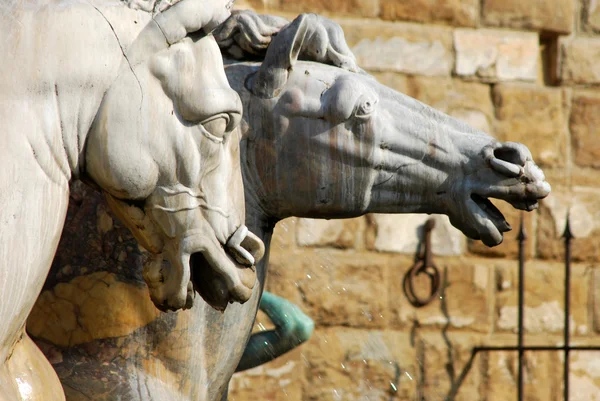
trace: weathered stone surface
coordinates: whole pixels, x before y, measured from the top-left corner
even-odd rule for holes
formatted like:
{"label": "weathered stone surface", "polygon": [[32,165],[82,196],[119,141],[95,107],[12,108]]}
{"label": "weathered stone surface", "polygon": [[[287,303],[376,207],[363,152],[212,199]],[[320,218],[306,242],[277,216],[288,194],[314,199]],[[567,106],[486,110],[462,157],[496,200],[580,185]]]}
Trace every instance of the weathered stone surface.
{"label": "weathered stone surface", "polygon": [[491,98],[490,86],[475,82],[467,82],[457,79],[442,77],[410,76],[407,80],[405,93],[427,104],[467,123],[491,135],[491,123],[494,118],[494,110]]}
{"label": "weathered stone surface", "polygon": [[569,217],[571,230],[575,238],[572,242],[572,260],[577,261],[589,261],[596,262],[600,257],[600,238],[598,234],[600,230],[600,191],[595,188],[588,188],[576,187],[572,189],[556,190],[546,199],[541,204],[538,221],[537,238],[537,251],[539,256],[545,259],[553,259],[564,260],[564,241],[561,237],[564,231],[567,213]]}
{"label": "weathered stone surface", "polygon": [[482,29],[459,29],[454,30],[454,44],[456,55],[455,73],[461,76],[476,78],[491,82],[517,80],[536,81],[538,72],[539,45],[537,35],[533,33]]}
{"label": "weathered stone surface", "polygon": [[408,92],[408,83],[409,77],[403,74],[392,72],[379,72],[375,71],[371,73],[377,80],[379,82],[399,92],[407,94]]}
{"label": "weathered stone surface", "polygon": [[359,218],[355,219],[347,219],[331,220],[317,219],[299,218],[297,226],[297,244],[300,246],[330,246],[336,248],[350,248],[354,247],[358,237],[360,237],[361,228],[364,226],[364,219]]}
{"label": "weathered stone surface", "polygon": [[570,353],[570,375],[569,398],[572,400],[583,400],[600,401],[600,368],[598,362],[600,356],[600,352],[596,351],[575,351]]}
{"label": "weathered stone surface", "polygon": [[493,98],[496,109],[497,123],[495,127],[496,136],[499,140],[520,142],[526,145],[531,151],[534,159],[541,166],[563,166],[567,159],[567,120],[565,106],[569,94],[560,88],[549,88],[518,84],[501,84],[494,87],[493,92]]}
{"label": "weathered stone surface", "polygon": [[302,358],[302,352],[303,348],[298,348],[267,364],[235,374],[230,383],[228,400],[232,401],[253,400],[288,401],[303,401],[302,393],[303,381],[299,380],[304,376],[305,364]]}
{"label": "weathered stone surface", "polygon": [[458,375],[470,358],[472,347],[482,344],[481,335],[450,332],[425,332],[419,334],[417,341],[417,359],[422,354],[422,367],[423,383],[422,394],[423,400],[437,400],[452,399],[458,401],[471,401],[478,398],[482,378],[476,363],[471,370],[460,387],[454,398],[445,398],[450,396],[452,387]]}
{"label": "weathered stone surface", "polygon": [[600,269],[595,266],[591,275],[591,290],[592,308],[593,328],[596,333],[600,332]]}
{"label": "weathered stone surface", "polygon": [[297,229],[298,219],[294,217],[292,217],[283,220],[277,223],[274,230],[272,239],[271,244],[272,249],[275,250],[291,249],[295,247],[296,243],[296,233]]}
{"label": "weathered stone surface", "polygon": [[587,27],[595,31],[600,30],[600,4],[596,1],[585,1],[583,3],[584,11],[583,16],[584,14],[584,21]]}
{"label": "weathered stone surface", "polygon": [[513,0],[484,0],[482,3],[482,11],[483,21],[486,25],[515,28],[520,29],[529,29],[563,34],[567,34],[571,32],[573,27],[575,7],[575,2],[571,0],[531,0],[527,1]]}
{"label": "weathered stone surface", "polygon": [[[556,353],[536,352],[525,352],[524,383],[524,392],[528,401],[557,401],[562,400],[561,386],[562,382],[562,366],[559,362]],[[517,400],[518,362],[518,356],[517,352],[494,351],[494,352],[481,353],[478,357],[483,376],[488,379],[482,384],[482,399],[493,401]],[[584,399],[586,398],[573,398],[573,400]]]}
{"label": "weathered stone surface", "polygon": [[[128,335],[152,321],[159,316],[160,312],[147,301],[149,296],[147,287],[119,281],[114,274],[105,272],[99,272],[84,276],[80,276],[69,282],[59,283],[51,290],[44,291],[32,311],[28,320],[27,330],[34,336],[42,338],[60,346],[72,346],[98,339]],[[106,304],[117,304],[119,308],[97,308]],[[55,324],[56,320],[63,322],[60,326]],[[91,312],[99,310],[105,313]]]}
{"label": "weathered stone surface", "polygon": [[600,65],[597,61],[600,56],[600,38],[578,36],[571,40],[566,40],[561,44],[562,57],[562,61],[560,77],[563,84],[595,84],[600,83]]}
{"label": "weathered stone surface", "polygon": [[578,166],[600,168],[600,136],[598,133],[598,127],[600,127],[600,94],[592,91],[583,91],[574,93],[572,103],[571,114],[569,124],[572,136],[571,142],[572,144],[573,160]]}
{"label": "weathered stone surface", "polygon": [[359,65],[366,70],[377,71],[391,71],[430,76],[437,75],[450,75],[453,63],[452,40],[452,32],[450,28],[435,26],[426,26],[409,23],[394,23],[375,21],[353,20],[338,20],[344,30],[347,41],[356,57]]}
{"label": "weathered stone surface", "polygon": [[308,366],[307,375],[307,385],[305,389],[305,399],[324,401],[363,399],[380,401],[413,399],[416,394],[419,370],[414,347],[411,344],[411,338],[408,333],[388,331],[368,331],[343,328],[323,329],[318,336],[313,336],[303,349]]}
{"label": "weathered stone surface", "polygon": [[333,13],[337,15],[346,15],[368,17],[376,17],[379,13],[379,2],[371,0],[336,0],[332,1],[310,0],[279,0],[279,9],[285,11],[301,13],[305,12],[326,13]]}
{"label": "weathered stone surface", "polygon": [[[416,324],[421,327],[431,327],[442,328],[446,326],[457,329],[487,332],[490,327],[490,311],[488,307],[488,294],[490,283],[490,264],[485,260],[451,259],[433,259],[440,273],[442,286],[438,299],[434,299],[426,306],[418,308],[413,307],[404,294],[403,281],[407,271],[412,266],[412,262],[402,265],[398,262],[390,274],[390,307],[392,314],[391,322],[394,326],[405,327]],[[431,281],[426,275],[419,275],[414,282],[415,292],[421,297],[425,297],[430,294]]]}
{"label": "weathered stone surface", "polygon": [[[367,248],[378,251],[415,254],[419,243],[424,240],[423,224],[432,216],[418,214],[400,214],[396,215],[386,214],[373,214],[368,216],[371,230],[367,236]],[[436,215],[432,217],[436,222],[432,235],[432,246],[434,254],[441,255],[460,255],[465,251],[466,237],[458,230],[451,225],[447,216],[443,215]]]}
{"label": "weathered stone surface", "polygon": [[455,26],[476,26],[479,15],[479,1],[475,0],[409,0],[405,1],[391,0],[381,0],[381,18],[385,20],[406,20],[422,22],[443,22]]}
{"label": "weathered stone surface", "polygon": [[[526,263],[525,274],[525,295],[526,305],[524,311],[524,325],[527,333],[560,333],[564,328],[564,265],[560,263],[530,261]],[[518,306],[518,264],[513,262],[497,263],[495,272],[496,306],[496,315],[495,330],[516,332],[518,325],[517,318]],[[571,332],[575,334],[586,334],[590,329],[587,307],[589,295],[589,276],[586,272],[585,266],[576,265],[571,268],[571,317],[570,322]]]}
{"label": "weathered stone surface", "polygon": [[389,318],[387,281],[388,283],[389,257],[381,255],[346,253],[329,249],[312,251],[307,249],[301,253],[275,255],[271,261],[267,289],[298,304],[317,324],[328,325],[341,325],[359,327],[386,327]]}

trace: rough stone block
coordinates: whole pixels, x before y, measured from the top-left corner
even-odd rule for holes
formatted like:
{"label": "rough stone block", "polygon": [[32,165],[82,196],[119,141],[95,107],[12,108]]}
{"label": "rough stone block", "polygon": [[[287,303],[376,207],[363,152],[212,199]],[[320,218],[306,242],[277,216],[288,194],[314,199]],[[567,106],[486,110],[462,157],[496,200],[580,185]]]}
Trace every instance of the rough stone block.
{"label": "rough stone block", "polygon": [[[564,326],[564,265],[560,263],[554,263],[534,261],[528,261],[525,270],[525,294],[524,325],[527,333],[562,333]],[[495,330],[516,332],[518,325],[517,317],[518,309],[518,264],[514,262],[498,262],[495,269],[496,309],[496,315]],[[571,306],[570,321],[571,333],[581,335],[590,331],[590,325],[587,308],[589,295],[589,277],[584,266],[574,264],[571,274]]]}
{"label": "rough stone block", "polygon": [[572,103],[571,114],[569,124],[572,136],[571,144],[572,142],[573,162],[579,166],[585,167],[600,168],[600,135],[597,130],[600,125],[600,94],[594,91],[583,91],[574,93]]}
{"label": "rough stone block", "polygon": [[455,397],[449,398],[453,382],[470,358],[472,348],[481,343],[481,335],[451,332],[426,332],[419,335],[417,342],[417,356],[420,352],[423,358],[422,363],[423,386],[421,400],[439,400],[452,399],[456,401],[470,401],[478,399],[480,384],[482,378],[476,364],[473,367],[465,379]]}
{"label": "rough stone block", "polygon": [[295,247],[296,241],[296,234],[298,222],[298,219],[294,217],[291,217],[278,222],[275,227],[271,241],[271,246],[272,252],[285,249],[291,249]]}
{"label": "rough stone block", "polygon": [[357,59],[359,66],[369,71],[389,71],[429,76],[450,75],[454,61],[452,47],[452,32],[450,28],[438,26],[424,26],[419,24],[405,23],[393,23],[387,22],[346,19],[338,21],[344,30],[347,41]]}
{"label": "rough stone block", "polygon": [[456,53],[455,73],[460,76],[476,78],[491,82],[517,80],[536,81],[538,72],[539,45],[537,35],[533,33],[483,29],[475,29],[459,28],[454,31],[454,46]]}
{"label": "rough stone block", "polygon": [[370,72],[380,83],[389,87],[399,92],[407,94],[408,92],[408,81],[409,79],[407,75],[397,73],[393,72],[380,72],[374,71]]}
{"label": "rough stone block", "polygon": [[575,2],[572,0],[530,0],[526,1],[518,0],[484,0],[482,4],[482,11],[483,21],[486,25],[530,30],[535,30],[563,34],[567,34],[571,32],[573,27],[575,8]]}
{"label": "rough stone block", "polygon": [[583,16],[584,14],[584,22],[586,27],[591,30],[596,31],[600,30],[600,4],[596,1],[585,1],[583,3],[584,11]]}
{"label": "rough stone block", "polygon": [[[600,357],[600,352],[596,351],[573,351],[570,355],[569,395],[569,400],[596,400],[600,399],[600,369],[598,365],[598,361]],[[561,362],[562,365],[562,357]]]}
{"label": "rough stone block", "polygon": [[392,0],[381,0],[381,18],[385,20],[406,20],[422,22],[441,22],[456,26],[465,26],[474,27],[477,23],[479,16],[479,0],[408,0],[404,1]]}
{"label": "rough stone block", "polygon": [[321,219],[317,219],[299,218],[297,226],[297,244],[300,246],[312,246],[342,248],[350,248],[354,247],[362,227],[364,226],[364,222],[362,218],[352,219],[327,220]]}
{"label": "rough stone block", "polygon": [[[524,391],[527,401],[557,401],[562,400],[562,365],[558,359],[557,353],[545,352],[525,352]],[[483,376],[488,379],[482,384],[482,399],[490,401],[518,400],[517,393],[518,367],[518,352],[495,351],[491,352],[481,353],[478,357],[480,361],[479,365]],[[582,400],[586,398],[572,398],[572,400]]]}
{"label": "rough stone block", "polygon": [[[419,308],[413,307],[404,294],[403,285],[403,280],[413,261],[401,265],[399,260],[390,273],[390,308],[392,315],[391,324],[395,326],[406,327],[412,324],[417,324],[421,327],[429,327],[442,328],[446,326],[457,329],[487,332],[490,327],[490,311],[488,305],[489,300],[488,293],[489,289],[490,273],[489,263],[484,260],[474,260],[437,258],[433,260],[440,273],[442,288],[438,298],[433,300],[426,306]],[[431,291],[431,280],[424,274],[417,277],[414,283],[415,293],[424,299]]]}
{"label": "rough stone block", "polygon": [[389,320],[388,297],[388,277],[389,257],[381,255],[346,253],[329,249],[311,251],[307,249],[302,252],[300,257],[298,253],[282,253],[274,257],[269,270],[268,289],[298,304],[317,324],[330,326],[339,325],[358,327],[385,327]]}
{"label": "rough stone block", "polygon": [[305,399],[314,400],[353,400],[366,399],[379,401],[415,399],[419,370],[415,352],[409,333],[386,331],[371,331],[342,328],[333,328],[320,331],[319,336],[313,336],[303,349],[308,365]]}
{"label": "rough stone block", "polygon": [[597,262],[600,257],[600,191],[595,188],[588,188],[576,187],[572,189],[556,188],[541,204],[538,221],[537,236],[537,251],[540,258],[562,260],[564,256],[564,242],[561,237],[564,231],[567,213],[569,216],[571,230],[575,238],[572,241],[572,261],[584,261]]}
{"label": "rough stone block", "polygon": [[600,38],[586,37],[575,37],[574,39],[561,42],[562,61],[560,77],[563,84],[596,84],[600,83],[600,63],[597,62],[600,57]]}
{"label": "rough stone block", "polygon": [[423,225],[432,216],[436,222],[432,235],[432,246],[434,254],[441,255],[460,255],[465,251],[466,237],[458,230],[451,225],[447,216],[443,215],[428,216],[421,214],[373,214],[368,217],[370,224],[370,230],[367,236],[367,245],[368,249],[384,252],[392,252],[414,254],[419,244],[423,239]]}
{"label": "rough stone block", "polygon": [[298,348],[264,365],[235,374],[234,375],[229,385],[228,400],[233,401],[258,400],[283,401],[303,401],[303,382],[301,379],[304,374],[305,366],[302,356],[302,348]]}
{"label": "rough stone block", "polygon": [[568,142],[567,127],[567,114],[564,108],[568,98],[568,92],[560,88],[549,88],[530,85],[508,84],[496,85],[493,91],[493,98],[496,109],[497,123],[495,127],[496,136],[499,140],[520,142],[529,147],[536,162],[541,166],[563,166],[567,158],[566,150]]}
{"label": "rough stone block", "polygon": [[285,11],[301,13],[305,12],[326,13],[330,13],[338,15],[347,15],[363,17],[377,17],[380,9],[378,1],[370,0],[335,0],[331,1],[313,0],[279,0],[279,9]]}
{"label": "rough stone block", "polygon": [[494,118],[494,110],[491,98],[490,86],[475,82],[467,82],[457,79],[442,77],[411,76],[407,80],[405,93],[431,106],[465,122],[487,133],[491,133],[491,123]]}

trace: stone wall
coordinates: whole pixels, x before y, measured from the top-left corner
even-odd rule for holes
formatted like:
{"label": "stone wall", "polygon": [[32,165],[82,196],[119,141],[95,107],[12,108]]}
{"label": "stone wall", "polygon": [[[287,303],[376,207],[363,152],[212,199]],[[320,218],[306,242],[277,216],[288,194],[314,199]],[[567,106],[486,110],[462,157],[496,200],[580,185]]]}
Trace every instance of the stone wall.
{"label": "stone wall", "polygon": [[[600,345],[600,139],[596,130],[600,120],[600,4],[593,0],[250,0],[239,5],[291,18],[301,12],[319,12],[339,21],[361,66],[373,73],[380,81],[505,140],[525,142],[544,169],[554,191],[536,212],[523,216],[526,233],[526,345],[560,345],[563,326],[563,249],[560,237],[569,210],[574,234],[571,321],[573,343]],[[474,345],[515,345],[517,340],[517,251],[516,230],[507,235],[504,244],[491,249],[465,238],[440,216],[433,237],[435,260],[446,282],[440,297],[424,308],[412,308],[402,290],[403,276],[411,264],[425,217],[408,215],[373,215],[351,220],[287,219],[276,227],[267,289],[296,303],[317,322],[312,340],[279,360],[235,376],[229,400],[387,400],[444,400],[459,377]],[[516,400],[516,352],[479,353],[455,400]],[[562,356],[557,351],[526,354],[526,400],[562,400]],[[573,352],[571,359],[571,400],[600,400],[600,352]],[[520,214],[502,204],[498,205],[514,228],[519,226]],[[257,323],[268,327],[268,319],[261,315]]]}

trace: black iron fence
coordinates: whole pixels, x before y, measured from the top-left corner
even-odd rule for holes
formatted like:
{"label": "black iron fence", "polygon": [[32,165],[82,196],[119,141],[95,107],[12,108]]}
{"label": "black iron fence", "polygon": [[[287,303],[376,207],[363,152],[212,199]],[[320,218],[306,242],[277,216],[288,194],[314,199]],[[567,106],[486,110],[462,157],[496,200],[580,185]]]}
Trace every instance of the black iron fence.
{"label": "black iron fence", "polygon": [[[453,384],[446,398],[447,401],[453,401],[470,370],[478,353],[483,352],[508,351],[518,351],[517,397],[519,401],[524,401],[524,361],[525,352],[558,351],[563,352],[563,401],[569,401],[569,357],[571,351],[600,351],[600,346],[571,346],[570,341],[570,309],[571,287],[571,248],[573,237],[570,227],[569,217],[567,216],[565,227],[562,237],[564,242],[564,261],[565,271],[564,294],[564,321],[563,346],[528,346],[524,345],[525,267],[525,246],[527,238],[523,225],[523,218],[521,221],[517,238],[519,242],[518,251],[518,261],[519,265],[518,280],[517,344],[504,346],[478,346],[473,348],[469,359]],[[431,232],[434,226],[434,222],[431,218],[424,226],[424,240],[417,256],[417,260],[404,277],[404,291],[409,301],[414,307],[423,307],[437,297],[442,285],[439,272],[432,259],[431,238]],[[419,274],[425,274],[431,279],[431,290],[427,297],[419,297],[414,290],[413,280]]]}

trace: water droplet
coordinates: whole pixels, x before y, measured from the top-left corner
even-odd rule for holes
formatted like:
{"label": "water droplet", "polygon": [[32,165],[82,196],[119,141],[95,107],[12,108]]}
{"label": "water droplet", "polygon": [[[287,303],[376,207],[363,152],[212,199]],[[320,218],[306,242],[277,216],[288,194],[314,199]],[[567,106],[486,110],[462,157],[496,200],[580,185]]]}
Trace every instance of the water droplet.
{"label": "water droplet", "polygon": [[265,331],[266,330],[265,326],[261,323],[258,323],[258,326],[261,331]]}
{"label": "water droplet", "polygon": [[305,275],[307,276],[307,278],[311,279],[312,278],[310,274]]}
{"label": "water droplet", "polygon": [[344,287],[341,288],[343,289],[341,290],[346,291],[346,288]]}
{"label": "water droplet", "polygon": [[345,365],[342,363],[341,362],[341,367],[344,369],[346,369]]}
{"label": "water droplet", "polygon": [[390,383],[390,384],[392,388],[395,392],[397,392],[397,388],[395,384],[391,382]]}
{"label": "water droplet", "polygon": [[410,374],[406,371],[405,372],[406,376],[407,375],[410,380],[414,380],[413,379]]}

